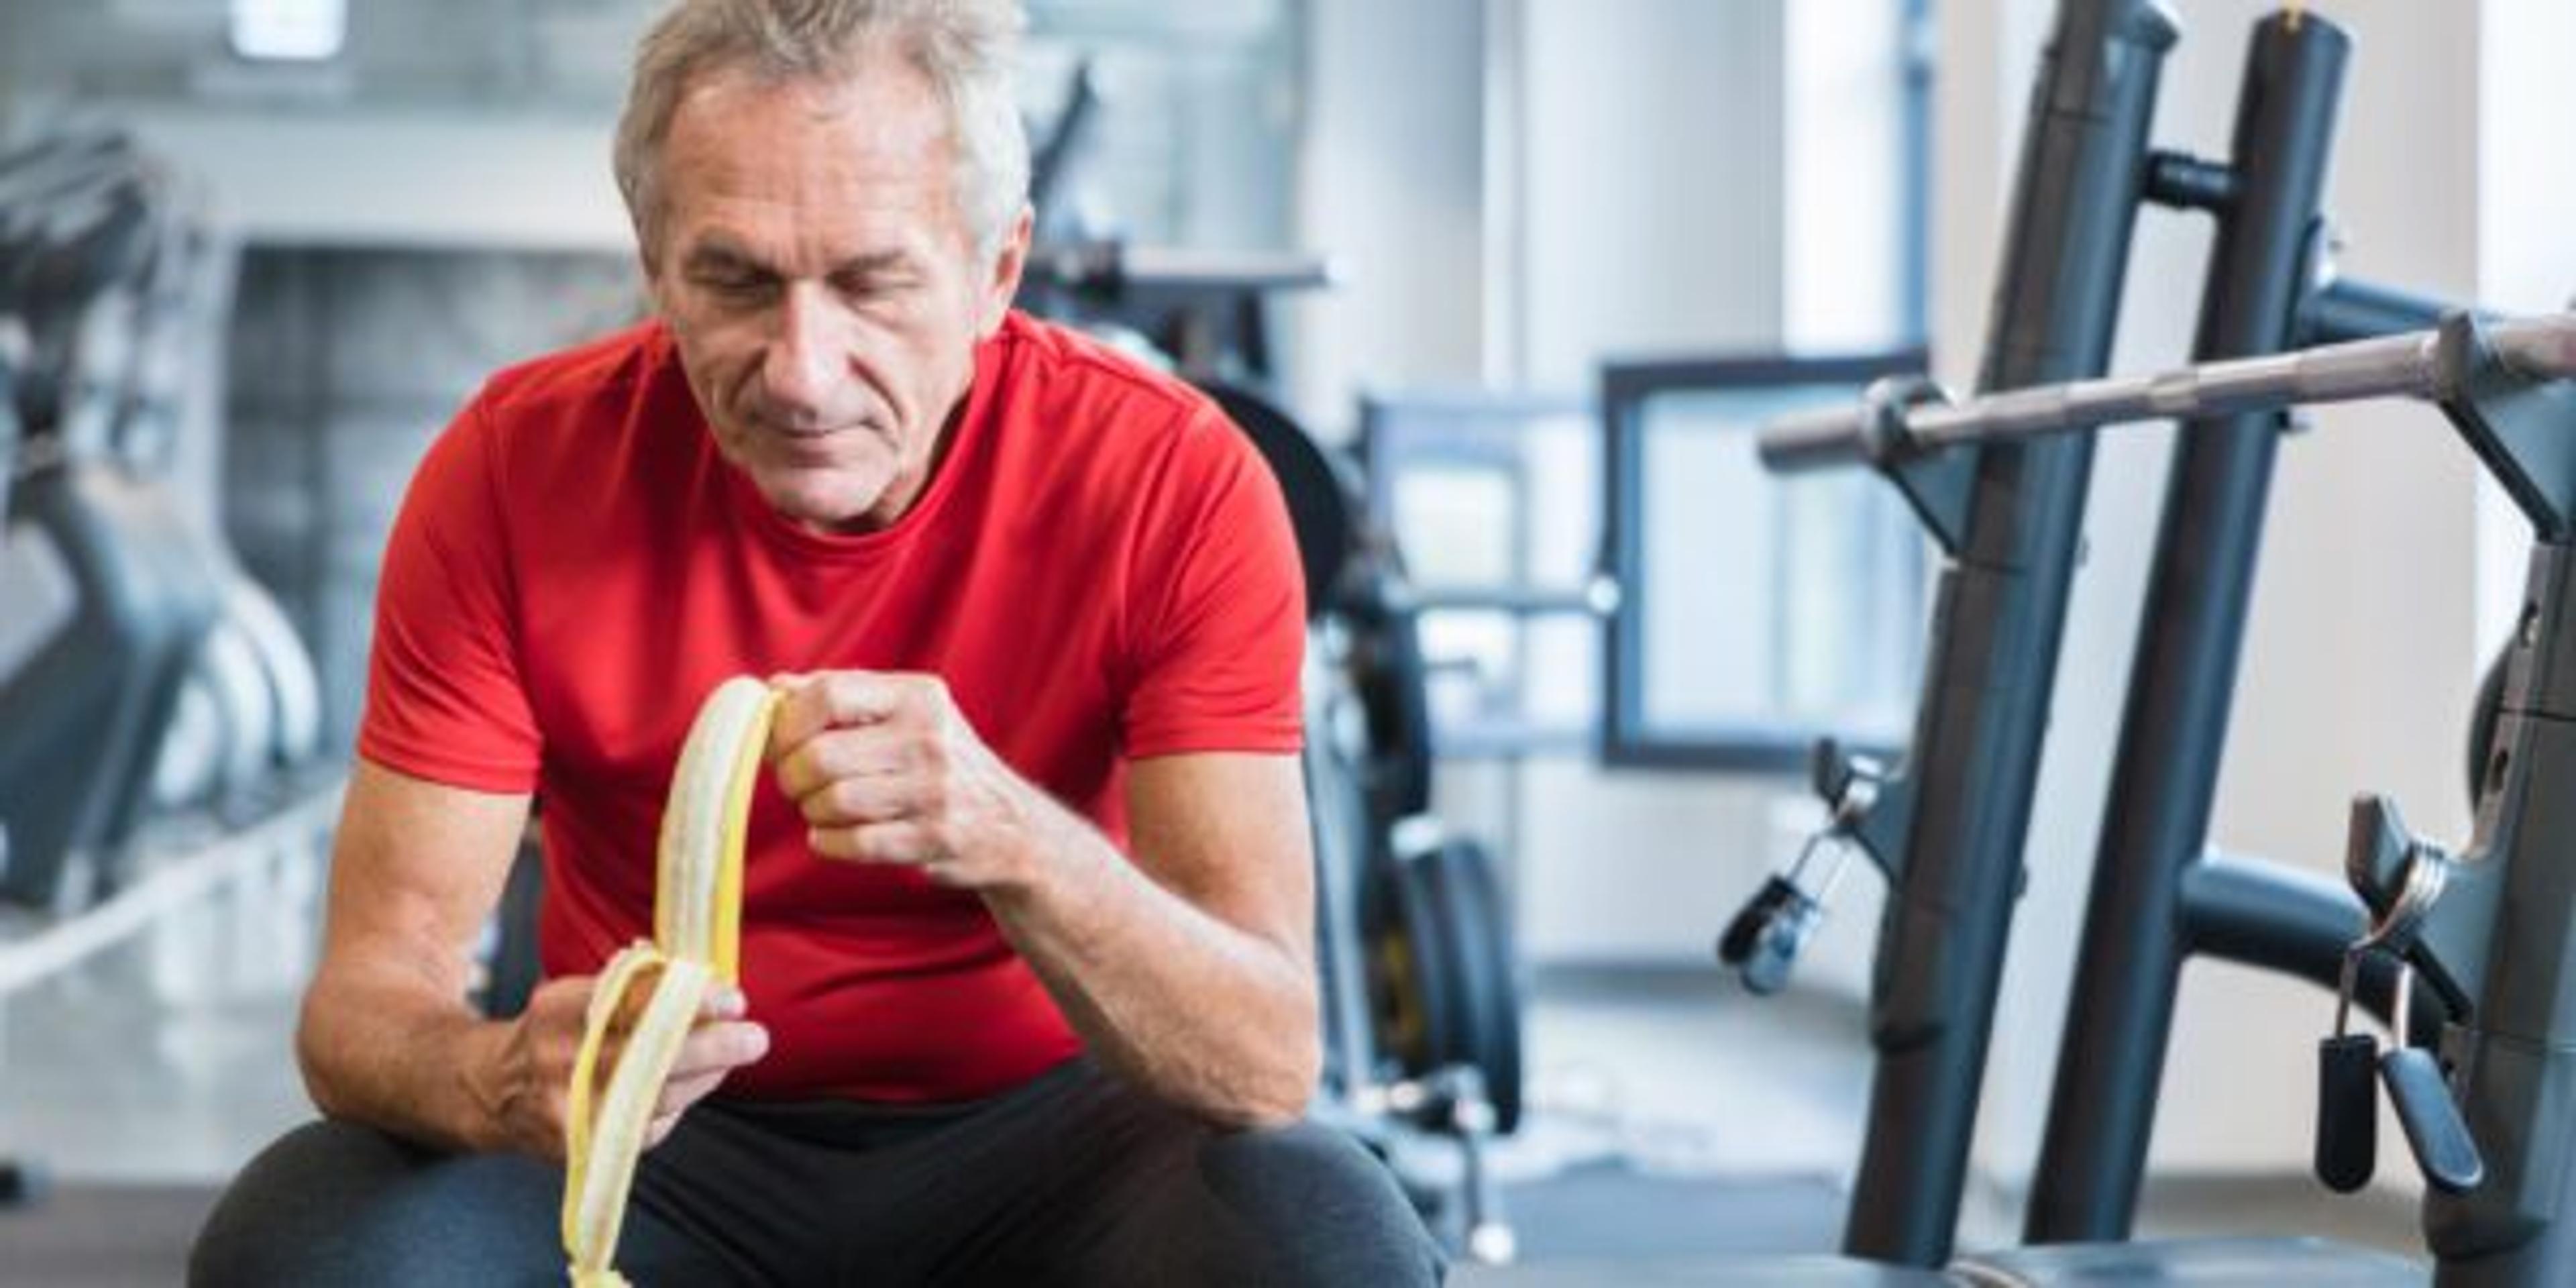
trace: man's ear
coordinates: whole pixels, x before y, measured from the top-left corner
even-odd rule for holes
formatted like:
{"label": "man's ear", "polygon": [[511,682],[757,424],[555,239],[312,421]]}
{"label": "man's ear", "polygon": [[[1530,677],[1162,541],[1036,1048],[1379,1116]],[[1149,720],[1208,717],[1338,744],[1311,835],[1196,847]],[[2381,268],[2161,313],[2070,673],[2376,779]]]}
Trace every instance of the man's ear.
{"label": "man's ear", "polygon": [[1033,212],[1025,203],[1020,209],[993,262],[979,310],[977,334],[988,337],[997,330],[1016,296],[1027,262],[1033,235]]}
{"label": "man's ear", "polygon": [[664,301],[661,283],[652,256],[638,256],[643,288],[643,299],[648,310],[653,317],[667,319],[669,313]]}
{"label": "man's ear", "polygon": [[657,317],[668,319],[669,312],[664,294],[664,284],[660,272],[662,256],[657,253],[657,248],[645,240],[641,227],[637,231],[636,257],[644,288],[644,298],[651,312]]}

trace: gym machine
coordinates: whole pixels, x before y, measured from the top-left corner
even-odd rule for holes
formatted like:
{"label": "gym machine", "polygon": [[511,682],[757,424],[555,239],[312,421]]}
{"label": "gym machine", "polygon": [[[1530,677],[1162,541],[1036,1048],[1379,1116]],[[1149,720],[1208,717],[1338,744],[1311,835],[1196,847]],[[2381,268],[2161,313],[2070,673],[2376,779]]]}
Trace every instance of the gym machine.
{"label": "gym machine", "polygon": [[[55,136],[0,157],[0,326],[7,378],[0,391],[0,695],[0,903],[15,905],[0,928],[0,999],[122,940],[174,909],[200,907],[223,886],[313,859],[337,806],[336,781],[302,775],[319,748],[319,699],[310,658],[274,603],[242,574],[222,542],[185,512],[167,478],[188,411],[189,345],[221,326],[220,256],[177,181],[116,133]],[[33,1199],[39,1174],[29,1165],[0,1159],[0,1207]]]}
{"label": "gym machine", "polygon": [[1201,387],[1257,398],[1268,389],[1275,370],[1267,316],[1268,302],[1280,294],[1325,289],[1333,284],[1333,268],[1324,258],[1295,252],[1216,251],[1141,244],[1099,227],[1069,197],[1075,176],[1083,170],[1097,147],[1105,101],[1091,62],[1084,59],[1070,73],[1063,108],[1035,135],[1029,196],[1036,220],[1017,305],[1035,315],[1080,327],[1150,364],[1166,367]]}
{"label": "gym machine", "polygon": [[205,515],[191,515],[169,479],[182,435],[191,429],[191,347],[220,332],[229,302],[229,266],[181,184],[117,134],[52,138],[0,159],[0,312],[24,325],[31,342],[13,404],[25,428],[16,508],[0,557],[13,611],[0,637],[0,816],[18,836],[11,863],[0,871],[0,898],[47,910],[78,908],[126,883],[135,834],[146,817],[198,810],[241,826],[291,799],[321,747],[320,695],[312,659],[273,599],[244,573]]}
{"label": "gym machine", "polygon": [[[2254,412],[2186,424],[2178,440],[2149,579],[2054,1089],[2024,1234],[2029,1243],[2096,1242],[2128,1238],[2140,1189],[2181,964],[2202,954],[2297,974],[2334,988],[2364,919],[2347,889],[2299,870],[2214,853],[2208,832],[2273,466],[2285,423],[2279,414]],[[2196,165],[2192,187],[2218,199],[2219,237],[2209,263],[2198,358],[2246,355],[2434,325],[2441,307],[2380,288],[2336,279],[2326,262],[2331,234],[2317,208],[2350,40],[2334,23],[2315,15],[2276,16],[2258,25],[2248,58],[2231,168]],[[2383,959],[2373,958],[2364,982],[2378,1007],[2390,984]]]}
{"label": "gym machine", "polygon": [[57,912],[89,902],[113,876],[102,865],[130,840],[148,797],[153,762],[192,657],[216,617],[215,580],[195,538],[157,481],[139,476],[114,459],[105,422],[113,411],[84,360],[92,309],[149,267],[156,233],[150,180],[120,139],[102,136],[42,145],[0,164],[0,310],[24,321],[31,341],[30,359],[14,393],[25,436],[9,531],[14,599],[35,607],[24,622],[43,622],[0,685],[0,813],[11,835],[9,865],[0,872],[0,899]]}
{"label": "gym machine", "polygon": [[[2187,427],[2178,449],[2144,616],[2067,1037],[2027,1234],[2035,1242],[2125,1237],[2133,1213],[2180,961],[2196,951],[2336,982],[2347,946],[2365,927],[2362,906],[2336,884],[2274,866],[2207,855],[2205,835],[2280,418],[2249,415]],[[2429,324],[2440,307],[2382,288],[2335,278],[2330,261],[2331,231],[2317,209],[2350,39],[2318,16],[2284,13],[2257,23],[2247,57],[2231,163],[2167,153],[2141,154],[2130,201],[2208,212],[2217,225],[2194,352],[2206,361]],[[1732,928],[1725,949],[1757,988],[1776,987],[1821,905],[1797,880],[1775,878]],[[1827,747],[1817,758],[1816,784],[1834,810],[1826,831],[1880,856],[1861,814],[1875,785]],[[1957,1206],[1890,1219],[1908,1228],[1898,1241],[1863,1237],[1858,1193],[1851,1252],[1934,1265],[1947,1254]],[[1974,451],[1873,458],[1930,520]],[[1964,1153],[1942,1153],[1933,1179],[1871,1189],[1872,1201],[1901,1201],[1933,1182],[1954,1196]],[[1890,382],[1873,391],[1873,414],[1889,422],[1934,394],[1927,384]],[[2072,4],[2061,11],[2061,34],[2124,8],[2134,20],[2154,7]],[[1900,940],[1881,939],[1881,979],[1918,979]],[[2384,1010],[2391,969],[2375,960],[2362,973],[2364,997]],[[1973,1115],[1974,1082],[1951,1088],[1940,1112]],[[2004,900],[1991,900],[1989,917],[1999,953],[2009,914]],[[1925,1166],[1927,1156],[1905,1147],[1890,1155],[1889,1169]],[[1885,1101],[1874,1102],[1872,1139],[1923,1140],[1881,1130]],[[1988,1009],[1994,979],[1981,979]]]}
{"label": "gym machine", "polygon": [[[1944,555],[1909,755],[1892,770],[1826,743],[1817,749],[1812,778],[1828,809],[1827,837],[1866,855],[1890,886],[1877,938],[1870,1035],[1877,1057],[1863,1154],[1847,1213],[1842,1250],[1857,1261],[1748,1259],[1663,1271],[1672,1282],[1929,1283],[1951,1253],[1986,1054],[2091,471],[2091,435],[2079,432],[2030,443],[1986,444],[1888,472]],[[2060,7],[2030,104],[1978,386],[1995,391],[2102,373],[2107,366],[2135,221],[2150,169],[2147,133],[2164,58],[2180,34],[2163,6],[2150,0],[2069,0]],[[1773,876],[1720,937],[1720,956],[1757,992],[1775,991],[1823,914],[1820,896],[1792,874]],[[1535,1269],[1475,1282],[1558,1282]],[[1585,1267],[1577,1276],[1642,1271]]]}
{"label": "gym machine", "polygon": [[[1890,473],[1944,555],[1910,753],[1894,771],[1822,746],[1812,776],[1828,808],[1830,837],[1859,849],[1888,879],[1871,1000],[1871,1039],[1877,1055],[1866,1138],[1846,1221],[1843,1251],[1861,1259],[1933,1267],[1950,1256],[2054,677],[2091,468],[2091,435],[2076,433],[2032,443],[1996,443],[1939,455]],[[2031,104],[1978,386],[1997,391],[2099,373],[2106,368],[2136,215],[2152,169],[2146,138],[2163,60],[2179,33],[2163,6],[2148,0],[2071,0],[2060,8]],[[1822,913],[1818,895],[1790,878],[1775,875],[1726,931],[1720,952],[1759,992],[1775,988]]]}
{"label": "gym machine", "polygon": [[[2188,426],[2179,443],[2152,571],[2052,1105],[2025,1235],[2033,1244],[2126,1238],[2133,1218],[2181,961],[2197,953],[2300,974],[2333,987],[2365,919],[2347,890],[2297,871],[2211,853],[2206,834],[2273,461],[2283,423],[2274,415],[2249,414]],[[2440,307],[2395,292],[2336,279],[2324,262],[2329,233],[2316,208],[2349,39],[2328,20],[2280,15],[2258,26],[2248,61],[2232,169],[2174,158],[2160,166],[2161,183],[2219,215],[2197,349],[2204,358],[2431,324]],[[2358,980],[2372,1007],[2386,1009],[2391,970],[2374,956]]]}
{"label": "gym machine", "polygon": [[[2345,1135],[2370,1119],[2372,1075],[2386,1081],[2427,1184],[2423,1224],[2443,1288],[2560,1284],[2576,1280],[2576,1229],[2562,1191],[2576,1142],[2565,1108],[2576,1094],[2576,881],[2561,862],[2576,820],[2576,536],[2576,315],[2499,323],[2455,312],[2435,330],[2188,368],[2156,376],[2081,383],[1948,404],[1935,399],[1789,422],[1765,438],[1765,459],[1783,470],[1836,461],[1913,459],[1965,444],[2019,441],[2143,417],[2191,416],[2186,436],[2292,406],[2394,396],[2434,401],[2533,526],[2530,574],[2482,767],[2475,836],[2459,853],[2410,833],[2389,801],[2368,795],[2353,803],[2346,874],[2370,912],[2366,930],[2336,945],[2339,962],[2375,964],[2394,974],[2398,1014],[2431,1006],[2444,1018],[2433,1054],[2400,1022],[2396,1051],[2353,1055],[2340,1032],[2321,1049],[2319,1169],[2332,1184],[2352,1187],[2366,1174],[2367,1149]],[[2162,1245],[2075,1246],[2024,1249],[1985,1260],[1996,1282],[2063,1282],[2056,1272],[2161,1274]],[[2347,1008],[2363,971],[2337,971]],[[2278,1282],[2304,1282],[2285,1255]]]}

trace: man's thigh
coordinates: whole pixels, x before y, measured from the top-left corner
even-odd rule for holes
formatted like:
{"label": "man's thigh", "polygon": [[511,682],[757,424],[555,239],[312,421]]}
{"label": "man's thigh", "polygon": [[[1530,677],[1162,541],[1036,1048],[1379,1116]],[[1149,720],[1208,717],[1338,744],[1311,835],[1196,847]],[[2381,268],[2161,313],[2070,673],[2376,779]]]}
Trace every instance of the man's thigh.
{"label": "man's thigh", "polygon": [[[188,1281],[203,1288],[318,1288],[322,1285],[561,1285],[565,1271],[559,1219],[563,1179],[561,1168],[519,1155],[458,1155],[429,1150],[361,1125],[324,1119],[280,1138],[243,1170],[218,1203],[192,1249]],[[742,1277],[717,1254],[686,1238],[638,1204],[626,1216],[618,1263],[637,1285],[727,1283]]]}
{"label": "man's thigh", "polygon": [[973,1170],[995,1189],[983,1238],[962,1253],[944,1282],[1216,1285],[1429,1285],[1440,1278],[1440,1254],[1383,1165],[1343,1134],[1309,1123],[1262,1131],[1220,1132],[1085,1064],[1079,1077],[1061,1081],[1047,1096],[971,1122],[954,1131],[946,1163]]}
{"label": "man's thigh", "polygon": [[[759,1107],[704,1103],[641,1162],[616,1264],[638,1285],[762,1282],[792,1284],[1427,1284],[1437,1280],[1437,1252],[1381,1165],[1340,1134],[1310,1124],[1266,1132],[1220,1133],[1079,1061],[979,1107],[922,1113],[867,1106]],[[212,1215],[192,1258],[191,1283],[209,1285],[561,1284],[561,1169],[525,1157],[439,1155],[360,1126],[323,1121],[292,1132],[247,1167]]]}

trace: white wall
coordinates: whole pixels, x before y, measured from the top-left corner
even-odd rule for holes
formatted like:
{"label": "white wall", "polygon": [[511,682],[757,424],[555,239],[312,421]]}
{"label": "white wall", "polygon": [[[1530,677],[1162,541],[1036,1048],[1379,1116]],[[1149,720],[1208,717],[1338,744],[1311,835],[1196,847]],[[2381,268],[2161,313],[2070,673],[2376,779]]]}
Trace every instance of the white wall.
{"label": "white wall", "polygon": [[1800,0],[1784,7],[1782,333],[1790,348],[1812,352],[1863,352],[1894,347],[1904,337],[1904,229],[1890,214],[1903,206],[1903,25],[1890,19],[1895,0]]}
{"label": "white wall", "polygon": [[1781,333],[1783,15],[1776,0],[1525,0],[1522,188],[1523,379],[1544,387],[1586,387],[1604,355],[1776,347]]}
{"label": "white wall", "polygon": [[1467,386],[1484,375],[1484,124],[1486,26],[1483,0],[1412,0],[1396,6],[1364,0],[1309,0],[1305,99],[1308,115],[1298,183],[1298,242],[1333,257],[1341,277],[1335,289],[1296,303],[1287,313],[1291,402],[1306,424],[1335,439],[1351,431],[1357,395],[1369,386]]}
{"label": "white wall", "polygon": [[[2576,110],[2576,83],[2568,75],[2564,53],[2576,47],[2576,5],[2563,0],[2486,0],[2480,27],[2477,247],[2478,297],[2498,308],[2535,311],[2576,305],[2576,168],[2563,141],[2564,124]],[[2481,478],[2478,535],[2478,656],[2490,656],[2510,630],[2523,590],[2527,525],[2492,483]]]}
{"label": "white wall", "polygon": [[[1518,208],[1516,376],[1540,388],[1589,388],[1605,356],[1775,350],[1782,342],[1786,18],[1777,0],[1520,0],[1517,188],[1495,200]],[[1518,819],[1522,948],[1534,961],[1661,960],[1705,964],[1716,932],[1792,840],[1772,820],[1785,784],[1691,775],[1609,773],[1583,763],[1539,762],[1523,771]],[[1540,664],[1572,669],[1589,660],[1570,655]]]}

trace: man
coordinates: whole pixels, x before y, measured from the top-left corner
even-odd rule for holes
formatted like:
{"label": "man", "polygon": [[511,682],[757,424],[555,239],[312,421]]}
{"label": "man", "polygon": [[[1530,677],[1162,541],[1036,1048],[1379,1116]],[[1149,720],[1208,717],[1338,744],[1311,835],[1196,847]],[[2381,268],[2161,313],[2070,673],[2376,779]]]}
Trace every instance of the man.
{"label": "man", "polygon": [[[1388,1178],[1346,1139],[1297,1121],[1317,1072],[1309,855],[1296,748],[1302,617],[1293,543],[1274,481],[1203,398],[1008,310],[1027,249],[1026,158],[1007,79],[1018,18],[1011,0],[684,0],[642,44],[616,153],[657,321],[498,375],[429,452],[387,550],[368,703],[334,867],[323,959],[305,1003],[298,1055],[324,1120],[289,1135],[247,1168],[199,1238],[191,1277],[218,1284],[559,1282],[564,1090],[596,969],[651,924],[654,826],[682,737],[701,697],[728,674],[770,675],[787,690],[751,822],[739,992],[712,1001],[661,1096],[617,1261],[638,1283],[1422,1283],[1437,1259]],[[550,873],[540,940],[549,977],[517,1020],[487,1023],[465,1009],[465,948],[494,903],[533,792],[542,790]]]}

